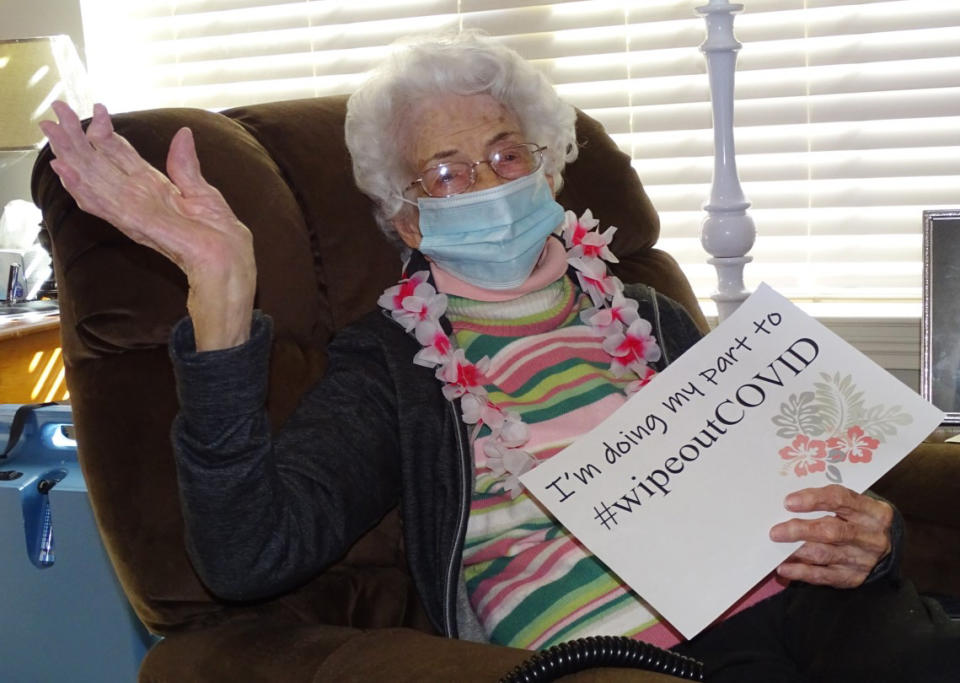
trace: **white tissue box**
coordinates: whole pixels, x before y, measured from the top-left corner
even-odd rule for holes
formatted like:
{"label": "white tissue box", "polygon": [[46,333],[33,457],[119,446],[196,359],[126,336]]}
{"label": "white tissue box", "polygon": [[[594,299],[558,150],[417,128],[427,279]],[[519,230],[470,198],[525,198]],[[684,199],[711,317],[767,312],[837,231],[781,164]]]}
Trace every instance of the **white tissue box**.
{"label": "white tissue box", "polygon": [[27,252],[24,250],[4,249],[0,249],[0,300],[6,300],[9,298],[7,289],[10,266],[17,263],[20,267],[20,271],[21,283],[25,282],[25,278],[26,266],[24,258]]}

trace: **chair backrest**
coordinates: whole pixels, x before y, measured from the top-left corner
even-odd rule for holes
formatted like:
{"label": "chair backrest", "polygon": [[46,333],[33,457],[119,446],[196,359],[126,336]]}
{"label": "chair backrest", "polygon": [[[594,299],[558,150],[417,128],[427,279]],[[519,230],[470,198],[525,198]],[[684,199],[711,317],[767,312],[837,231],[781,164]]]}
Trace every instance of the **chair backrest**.
{"label": "chair backrest", "polygon": [[[187,559],[168,431],[178,406],[166,346],[171,326],[185,314],[186,282],[182,273],[165,258],[128,240],[111,226],[79,210],[49,168],[50,152],[45,148],[36,163],[32,192],[49,228],[60,295],[63,351],[82,463],[100,531],[128,597],[146,626],[161,634],[218,621],[243,608],[219,604],[200,584]],[[183,125],[193,129],[204,174],[253,232],[258,268],[257,305],[276,320],[268,408],[275,429],[288,416],[304,389],[324,372],[324,346],[335,332],[375,306],[378,294],[397,279],[400,265],[397,252],[379,231],[372,217],[370,201],[355,188],[343,139],[344,97],[334,97],[248,106],[219,113],[188,109],[151,110],[114,116],[115,126],[149,161],[162,170],[170,138]],[[581,158],[569,167],[559,202],[578,213],[589,207],[602,224],[619,226],[613,246],[622,263],[614,270],[625,280],[645,282],[683,303],[702,327],[706,325],[689,285],[672,258],[654,248],[659,228],[657,216],[630,164],[597,122],[581,114],[577,122]],[[381,594],[395,589],[404,581],[399,522],[395,513],[360,541],[341,564],[317,579],[314,600],[318,618],[361,626],[385,625],[410,606],[402,599],[387,617],[365,613],[353,569],[384,568]]]}

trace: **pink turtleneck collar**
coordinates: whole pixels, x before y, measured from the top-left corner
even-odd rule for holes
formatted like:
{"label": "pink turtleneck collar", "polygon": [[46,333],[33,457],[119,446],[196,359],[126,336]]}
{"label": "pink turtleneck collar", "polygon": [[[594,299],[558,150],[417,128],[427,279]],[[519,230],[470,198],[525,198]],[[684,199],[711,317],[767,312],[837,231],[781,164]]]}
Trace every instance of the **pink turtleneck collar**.
{"label": "pink turtleneck collar", "polygon": [[541,289],[554,282],[564,275],[567,269],[566,250],[559,239],[548,238],[539,259],[529,277],[519,286],[505,290],[494,290],[486,289],[470,284],[443,270],[431,262],[430,267],[438,291],[445,293],[478,301],[491,302],[508,301]]}

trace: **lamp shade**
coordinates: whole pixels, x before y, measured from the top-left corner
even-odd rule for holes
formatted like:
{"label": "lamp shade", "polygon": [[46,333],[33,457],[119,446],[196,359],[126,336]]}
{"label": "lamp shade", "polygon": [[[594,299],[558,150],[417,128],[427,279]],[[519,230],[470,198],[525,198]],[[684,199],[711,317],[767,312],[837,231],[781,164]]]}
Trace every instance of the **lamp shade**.
{"label": "lamp shade", "polygon": [[55,119],[50,107],[53,101],[59,99],[71,105],[82,118],[90,116],[92,109],[85,71],[78,54],[69,36],[56,35],[43,37],[0,41],[0,151],[31,150],[42,146],[44,137],[37,124],[41,119]]}

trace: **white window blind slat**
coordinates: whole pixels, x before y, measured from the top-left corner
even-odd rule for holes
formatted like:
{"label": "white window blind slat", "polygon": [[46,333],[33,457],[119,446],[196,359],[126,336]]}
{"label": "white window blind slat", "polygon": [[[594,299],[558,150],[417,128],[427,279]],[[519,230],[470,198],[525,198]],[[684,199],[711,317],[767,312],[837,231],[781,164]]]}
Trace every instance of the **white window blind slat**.
{"label": "white window blind slat", "polygon": [[[922,147],[934,150],[947,144],[952,146],[960,141],[960,115],[921,119],[888,119],[876,121],[846,121],[795,125],[739,127],[737,131],[737,146],[738,158],[751,154],[806,151],[861,150],[888,149],[894,157],[897,153],[896,148]],[[622,149],[629,151],[632,144],[642,151],[643,159],[648,160],[712,156],[713,132],[705,129],[671,131],[670,136],[659,132],[627,132],[613,130],[608,125],[607,130]],[[628,109],[621,112],[610,110],[601,114],[616,123],[630,115]]]}
{"label": "white window blind slat", "polygon": [[[701,297],[715,289],[716,276],[699,243],[698,234],[713,169],[710,96],[704,59],[697,48],[704,39],[704,21],[694,10],[707,0],[302,0],[81,0],[91,77],[100,87],[99,98],[114,110],[176,105],[215,109],[258,102],[351,92],[397,37],[429,30],[482,29],[527,57],[554,82],[563,97],[600,121],[632,161],[661,216],[661,246],[677,256]],[[742,44],[736,77],[735,132],[738,168],[759,234],[746,275],[749,287],[764,279],[791,297],[809,300],[920,300],[920,213],[927,208],[952,208],[960,199],[960,4],[941,0],[746,0],[734,26]]]}
{"label": "white window blind slat", "polygon": [[[904,178],[930,176],[960,177],[960,143],[956,146],[932,149],[922,148],[876,149],[872,150],[753,154],[738,154],[737,163],[740,178],[743,183],[818,180],[850,180],[860,184],[876,178],[891,177]],[[650,185],[663,185],[695,182],[710,183],[714,164],[713,157],[686,157],[679,161],[671,158],[638,161],[633,165],[639,175]]]}
{"label": "white window blind slat", "polygon": [[[803,239],[812,235],[830,236],[837,235],[847,238],[860,239],[865,236],[882,236],[884,240],[876,240],[875,243],[886,244],[886,236],[915,235],[917,207],[908,205],[875,207],[859,206],[816,208],[754,208],[751,213],[763,238],[758,243],[756,248],[764,247],[769,237],[795,237]],[[705,216],[701,211],[673,211],[661,217],[661,229],[665,234],[685,238],[697,238],[700,224]]]}
{"label": "white window blind slat", "polygon": [[[827,123],[842,121],[870,121],[916,117],[922,120],[935,117],[954,117],[960,109],[960,87],[925,90],[898,90],[890,92],[872,92],[763,99],[748,99],[736,102],[735,118],[737,132],[743,127],[777,125]],[[711,112],[709,102],[685,102],[678,104],[642,105],[632,108],[632,130],[650,131],[666,131],[710,128]],[[563,87],[557,89],[572,99],[582,99],[584,103],[581,107],[590,114],[592,109],[618,105],[609,94],[598,89],[594,94],[583,88],[576,89]]]}
{"label": "white window blind slat", "polygon": [[[958,189],[956,178],[946,176],[921,176],[913,177],[858,179],[829,179],[801,181],[759,181],[743,183],[744,193],[755,209],[777,207],[800,209],[810,207],[883,206],[906,204],[920,206],[947,204],[957,201]],[[708,184],[684,184],[662,185],[644,184],[658,210],[662,213],[701,205],[709,194]],[[905,184],[909,187],[908,197],[903,196]]]}

